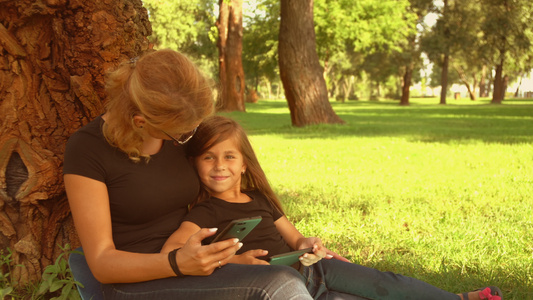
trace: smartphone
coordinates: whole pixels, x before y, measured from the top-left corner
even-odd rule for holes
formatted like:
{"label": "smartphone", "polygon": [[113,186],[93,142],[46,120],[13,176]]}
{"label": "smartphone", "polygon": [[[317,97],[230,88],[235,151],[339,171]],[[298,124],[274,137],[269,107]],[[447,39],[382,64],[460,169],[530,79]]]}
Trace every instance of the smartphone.
{"label": "smartphone", "polygon": [[272,256],[268,259],[268,262],[272,265],[286,265],[290,266],[299,261],[299,257],[304,254],[307,253],[313,253],[312,248],[305,248],[307,249],[303,249]]}
{"label": "smartphone", "polygon": [[256,217],[246,218],[234,220],[227,225],[211,242],[212,243],[232,238],[238,238],[241,242],[249,232],[259,224],[262,219],[261,215]]}

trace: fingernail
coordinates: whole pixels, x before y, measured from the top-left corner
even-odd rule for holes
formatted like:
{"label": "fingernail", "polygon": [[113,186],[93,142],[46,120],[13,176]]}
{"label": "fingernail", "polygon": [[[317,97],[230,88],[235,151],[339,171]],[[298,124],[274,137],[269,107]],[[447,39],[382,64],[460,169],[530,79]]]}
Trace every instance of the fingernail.
{"label": "fingernail", "polygon": [[239,241],[239,239],[235,238],[233,240],[234,245],[238,243]]}
{"label": "fingernail", "polygon": [[333,255],[327,254],[329,255],[325,255],[329,258],[333,258]]}
{"label": "fingernail", "polygon": [[209,228],[209,232],[214,232],[218,231],[218,228]]}
{"label": "fingernail", "polygon": [[243,245],[243,243],[238,243],[238,248],[240,249]]}

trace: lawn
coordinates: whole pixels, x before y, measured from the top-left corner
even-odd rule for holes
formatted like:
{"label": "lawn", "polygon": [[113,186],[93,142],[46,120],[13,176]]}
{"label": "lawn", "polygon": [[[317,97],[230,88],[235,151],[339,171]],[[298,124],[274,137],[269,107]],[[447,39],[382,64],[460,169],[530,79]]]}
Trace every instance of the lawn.
{"label": "lawn", "polygon": [[236,112],[225,114],[241,122],[247,130],[269,180],[281,198],[288,216],[304,235],[321,237],[329,248],[359,264],[418,278],[452,292],[462,292],[489,285],[497,285],[503,290],[507,299],[533,299],[533,121],[533,100],[505,100],[503,105],[490,105],[488,100],[450,100],[448,105],[438,105],[438,99],[411,99],[412,106],[402,107],[395,101],[366,101],[332,102],[333,109],[347,123],[343,125],[320,125],[298,128],[291,127],[289,110],[285,101],[260,101],[255,104],[247,104],[247,113]]}

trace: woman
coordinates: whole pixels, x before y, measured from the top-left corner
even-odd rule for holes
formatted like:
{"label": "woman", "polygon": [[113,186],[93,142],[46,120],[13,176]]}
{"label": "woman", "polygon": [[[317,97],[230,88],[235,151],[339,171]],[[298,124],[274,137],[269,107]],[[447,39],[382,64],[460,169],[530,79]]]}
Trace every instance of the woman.
{"label": "woman", "polygon": [[191,203],[196,199],[199,189],[197,176],[185,157],[183,146],[194,134],[199,123],[213,112],[212,91],[208,81],[186,57],[172,50],[158,50],[123,64],[109,76],[107,83],[108,102],[104,113],[72,135],[67,144],[64,163],[64,182],[74,221],[90,271],[83,270],[84,262],[75,263],[70,266],[78,274],[92,274],[101,283],[104,296],[110,299],[246,299],[310,299],[301,277],[294,269],[283,267],[226,265],[242,244],[232,240],[223,241],[202,247],[201,240],[216,233],[205,228],[195,234],[178,250],[169,255],[159,253],[166,240],[179,226]]}

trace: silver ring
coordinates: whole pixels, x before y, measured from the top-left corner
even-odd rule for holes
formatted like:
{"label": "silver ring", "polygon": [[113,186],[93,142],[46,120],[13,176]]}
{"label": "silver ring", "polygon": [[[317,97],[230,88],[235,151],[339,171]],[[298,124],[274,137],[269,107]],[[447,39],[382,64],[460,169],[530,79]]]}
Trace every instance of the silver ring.
{"label": "silver ring", "polygon": [[222,267],[221,262],[222,261],[218,261],[219,267],[217,268],[221,268]]}

